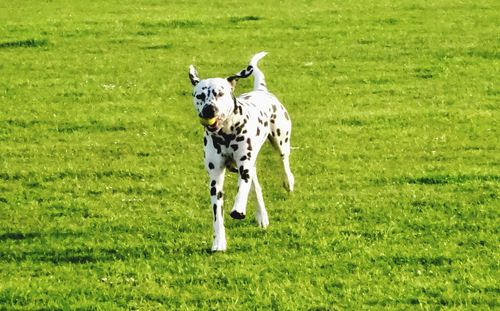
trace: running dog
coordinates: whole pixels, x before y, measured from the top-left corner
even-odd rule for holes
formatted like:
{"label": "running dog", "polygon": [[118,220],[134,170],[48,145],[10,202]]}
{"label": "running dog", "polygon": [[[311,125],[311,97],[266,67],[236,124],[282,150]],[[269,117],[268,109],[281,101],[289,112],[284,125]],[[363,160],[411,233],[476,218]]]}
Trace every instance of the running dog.
{"label": "running dog", "polygon": [[[223,187],[226,168],[239,174],[238,179],[238,190],[233,208],[229,214],[236,219],[244,219],[246,215],[246,207],[250,189],[253,184],[258,204],[256,214],[257,222],[260,227],[265,228],[269,225],[269,221],[256,171],[256,158],[262,146],[267,138],[280,154],[284,169],[284,186],[289,192],[293,191],[294,181],[289,162],[290,150],[291,120],[289,114],[277,98],[268,91],[263,73],[257,66],[258,62],[268,53],[260,52],[252,57],[248,66],[236,74],[225,78],[218,78],[200,79],[196,70],[193,65],[189,65],[189,77],[194,89],[192,94],[195,109],[204,128],[204,151],[205,165],[210,179],[209,184],[213,214],[214,238],[211,251],[225,251],[227,246],[226,241],[223,214]],[[249,77],[253,72],[254,78],[254,85],[252,91],[236,97],[234,91],[237,79]]]}

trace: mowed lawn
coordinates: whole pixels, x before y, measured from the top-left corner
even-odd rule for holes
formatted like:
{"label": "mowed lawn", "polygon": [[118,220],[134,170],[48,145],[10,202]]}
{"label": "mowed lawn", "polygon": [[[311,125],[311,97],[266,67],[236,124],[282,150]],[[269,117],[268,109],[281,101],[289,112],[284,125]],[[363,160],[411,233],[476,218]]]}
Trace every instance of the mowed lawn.
{"label": "mowed lawn", "polygon": [[[219,1],[1,1],[0,6],[0,310],[244,310],[475,309],[496,309],[499,304],[499,201],[500,179],[498,137],[499,97],[500,4],[496,1]],[[187,67],[195,63],[201,77],[227,76],[244,68],[253,54],[264,50],[270,53],[260,62],[270,88],[288,108],[293,121],[291,166],[296,178],[296,191],[288,195],[282,187],[281,163],[269,145],[259,155],[258,170],[270,218],[268,231],[256,227],[254,197],[250,198],[247,220],[239,221],[228,217],[236,191],[236,175],[227,175],[225,189],[226,224],[228,252],[211,254],[212,218],[207,177],[203,164],[203,131],[193,110]],[[236,93],[251,90],[251,79],[240,81]]]}

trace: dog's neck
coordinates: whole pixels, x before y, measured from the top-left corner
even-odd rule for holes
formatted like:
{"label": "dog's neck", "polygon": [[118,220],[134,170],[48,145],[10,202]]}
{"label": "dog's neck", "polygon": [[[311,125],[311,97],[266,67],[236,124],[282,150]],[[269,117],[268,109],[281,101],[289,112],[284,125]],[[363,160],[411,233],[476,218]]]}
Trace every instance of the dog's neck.
{"label": "dog's neck", "polygon": [[236,97],[232,94],[234,104],[232,112],[228,115],[224,121],[221,129],[216,133],[221,134],[238,134],[238,128],[240,128],[244,121],[245,116],[244,115],[244,109],[243,107]]}

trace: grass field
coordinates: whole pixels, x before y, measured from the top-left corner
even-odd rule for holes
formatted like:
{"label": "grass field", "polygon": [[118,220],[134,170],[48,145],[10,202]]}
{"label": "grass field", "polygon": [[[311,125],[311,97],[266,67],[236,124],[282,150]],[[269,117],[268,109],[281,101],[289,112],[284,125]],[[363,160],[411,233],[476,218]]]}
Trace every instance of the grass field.
{"label": "grass field", "polygon": [[[133,1],[1,1],[0,15],[0,310],[164,310],[247,310],[472,309],[494,309],[499,307],[499,201],[500,179],[498,138],[499,96],[500,4],[496,1],[280,1]],[[245,221],[236,221],[226,215],[228,252],[211,254],[212,220],[207,179],[202,160],[202,129],[193,110],[187,67],[194,62],[202,77],[227,76],[241,69],[255,52],[264,50],[270,53],[261,63],[270,88],[287,107],[294,122],[292,162],[297,190],[289,196],[281,186],[280,162],[268,145],[259,155],[259,175],[272,224],[266,232],[255,226],[253,200]],[[226,208],[235,200],[236,176],[226,176]],[[236,92],[249,91],[252,81],[241,81]]]}

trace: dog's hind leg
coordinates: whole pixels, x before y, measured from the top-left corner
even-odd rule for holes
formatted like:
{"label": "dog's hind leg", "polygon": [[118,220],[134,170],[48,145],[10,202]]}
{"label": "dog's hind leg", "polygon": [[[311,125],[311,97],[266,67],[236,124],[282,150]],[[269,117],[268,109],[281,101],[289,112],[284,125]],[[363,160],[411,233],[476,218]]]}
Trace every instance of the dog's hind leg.
{"label": "dog's hind leg", "polygon": [[253,186],[256,196],[257,202],[256,219],[259,226],[259,227],[266,228],[269,224],[269,220],[262,193],[262,189],[259,183],[257,176],[256,168],[254,167],[252,174],[252,182]]}
{"label": "dog's hind leg", "polygon": [[[292,192],[294,189],[294,177],[291,171],[289,159],[290,155],[290,146],[289,139],[285,144],[284,140],[278,140],[275,136],[269,135],[269,140],[273,146],[280,154],[284,171],[284,176],[283,185],[288,192]],[[273,135],[277,135],[276,133]]]}
{"label": "dog's hind leg", "polygon": [[291,122],[288,114],[285,109],[281,107],[279,112],[276,113],[277,116],[275,122],[271,124],[271,133],[268,137],[271,143],[280,154],[284,170],[284,186],[287,191],[292,192],[294,189],[294,177],[291,171],[289,159],[291,150],[290,142],[291,134]]}
{"label": "dog's hind leg", "polygon": [[284,186],[287,191],[292,192],[294,189],[294,177],[291,171],[290,166],[289,160],[290,152],[290,144],[288,144],[283,148],[279,148],[285,175],[284,182]]}

